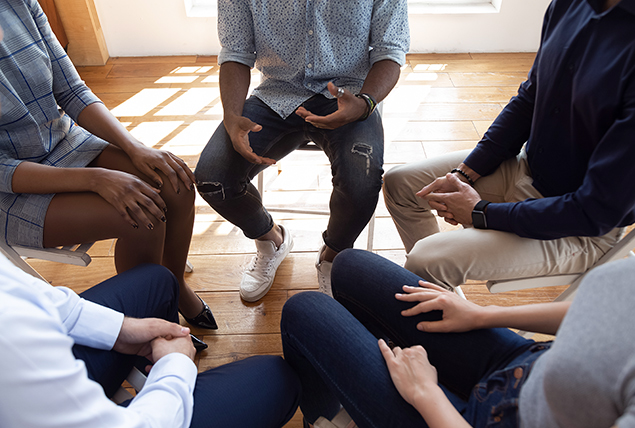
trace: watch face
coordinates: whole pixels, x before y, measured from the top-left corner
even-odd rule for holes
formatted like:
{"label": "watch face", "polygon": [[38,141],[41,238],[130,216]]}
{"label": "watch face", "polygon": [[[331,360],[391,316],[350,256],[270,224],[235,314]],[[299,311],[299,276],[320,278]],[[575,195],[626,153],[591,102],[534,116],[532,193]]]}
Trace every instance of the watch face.
{"label": "watch face", "polygon": [[486,224],[485,213],[481,211],[476,211],[476,210],[472,212],[472,216],[473,226],[476,228],[480,229],[484,229],[486,228]]}

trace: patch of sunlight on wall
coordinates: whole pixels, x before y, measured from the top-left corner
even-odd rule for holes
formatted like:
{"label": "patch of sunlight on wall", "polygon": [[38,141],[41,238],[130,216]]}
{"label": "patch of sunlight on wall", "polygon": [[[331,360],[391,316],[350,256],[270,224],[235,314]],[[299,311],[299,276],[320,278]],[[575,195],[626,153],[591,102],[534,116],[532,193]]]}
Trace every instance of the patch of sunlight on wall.
{"label": "patch of sunlight on wall", "polygon": [[117,117],[122,117],[143,116],[166,100],[178,92],[181,88],[147,88],[142,90],[118,106],[111,110],[112,114]]}
{"label": "patch of sunlight on wall", "polygon": [[219,88],[193,88],[187,90],[184,94],[180,96],[175,100],[155,114],[155,116],[193,115],[197,113],[220,96]]}
{"label": "patch of sunlight on wall", "polygon": [[143,122],[130,131],[132,135],[147,146],[152,147],[158,144],[163,139],[171,133],[181,125],[184,121],[160,121],[158,122]]}

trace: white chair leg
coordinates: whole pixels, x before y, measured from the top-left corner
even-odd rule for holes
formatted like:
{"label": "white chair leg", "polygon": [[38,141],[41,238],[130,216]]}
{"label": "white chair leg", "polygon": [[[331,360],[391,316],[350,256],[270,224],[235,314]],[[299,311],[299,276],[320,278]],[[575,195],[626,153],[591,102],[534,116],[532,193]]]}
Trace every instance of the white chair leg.
{"label": "white chair leg", "polygon": [[467,299],[461,287],[462,286],[456,286],[454,290],[458,296],[459,295],[462,298],[466,300],[468,300]]}
{"label": "white chair leg", "polygon": [[367,247],[367,251],[371,252],[373,250],[374,238],[375,221],[376,217],[376,213],[373,213],[373,214],[368,224],[368,230]]}

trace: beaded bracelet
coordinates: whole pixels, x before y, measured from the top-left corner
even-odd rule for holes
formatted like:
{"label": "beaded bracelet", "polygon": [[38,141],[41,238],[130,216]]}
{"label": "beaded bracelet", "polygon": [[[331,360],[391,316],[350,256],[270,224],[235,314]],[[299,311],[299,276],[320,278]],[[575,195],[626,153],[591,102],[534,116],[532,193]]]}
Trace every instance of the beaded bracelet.
{"label": "beaded bracelet", "polygon": [[362,99],[366,102],[367,106],[367,110],[366,113],[359,118],[358,121],[363,121],[367,119],[374,111],[377,106],[377,103],[371,95],[364,93],[360,93],[355,95],[357,97]]}
{"label": "beaded bracelet", "polygon": [[471,186],[474,186],[474,181],[470,178],[468,174],[462,170],[458,168],[454,168],[451,172],[452,173],[458,173],[464,177],[465,177],[468,182]]}

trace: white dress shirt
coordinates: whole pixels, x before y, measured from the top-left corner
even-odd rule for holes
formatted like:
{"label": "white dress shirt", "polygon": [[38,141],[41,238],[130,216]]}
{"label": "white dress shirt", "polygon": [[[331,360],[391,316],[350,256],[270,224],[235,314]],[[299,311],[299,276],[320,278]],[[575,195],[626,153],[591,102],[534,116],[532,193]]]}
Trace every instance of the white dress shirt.
{"label": "white dress shirt", "polygon": [[57,427],[61,428],[136,427],[189,427],[193,406],[193,392],[197,371],[195,365],[186,355],[174,352],[157,361],[150,373],[144,387],[127,408],[117,406],[106,397],[100,385],[88,378],[84,362],[73,357],[72,348],[75,343],[101,349],[111,349],[117,338],[123,322],[123,314],[82,299],[69,288],[54,287],[25,273],[0,254],[0,428]]}

